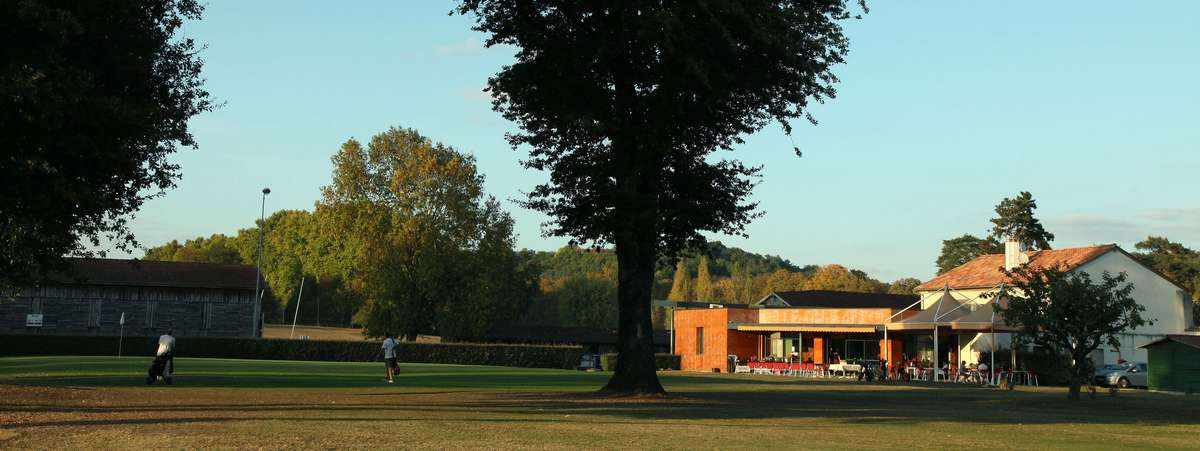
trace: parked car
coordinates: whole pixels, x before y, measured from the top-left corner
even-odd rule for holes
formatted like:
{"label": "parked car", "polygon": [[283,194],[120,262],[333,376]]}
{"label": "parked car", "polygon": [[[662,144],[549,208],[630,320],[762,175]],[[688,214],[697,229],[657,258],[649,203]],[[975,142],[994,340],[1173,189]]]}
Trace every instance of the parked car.
{"label": "parked car", "polygon": [[1127,364],[1107,365],[1097,370],[1093,383],[1097,385],[1108,386],[1114,386],[1122,388],[1127,388],[1133,386],[1143,387],[1147,386],[1147,378],[1148,366],[1144,363],[1139,363],[1135,364],[1129,363]]}

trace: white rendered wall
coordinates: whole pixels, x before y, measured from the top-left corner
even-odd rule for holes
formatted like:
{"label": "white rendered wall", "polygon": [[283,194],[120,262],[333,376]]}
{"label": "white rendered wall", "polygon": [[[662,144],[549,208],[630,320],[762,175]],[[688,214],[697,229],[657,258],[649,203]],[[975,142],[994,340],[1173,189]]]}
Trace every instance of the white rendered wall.
{"label": "white rendered wall", "polygon": [[1105,350],[1104,360],[1106,364],[1116,363],[1119,358],[1144,364],[1147,360],[1147,351],[1138,347],[1169,334],[1181,334],[1192,324],[1191,303],[1183,290],[1132,259],[1122,252],[1114,251],[1103,255],[1077,269],[1089,274],[1094,282],[1101,280],[1101,274],[1106,271],[1114,275],[1122,272],[1126,273],[1128,282],[1134,285],[1132,296],[1138,303],[1146,308],[1141,314],[1144,319],[1154,319],[1154,324],[1131,330],[1120,336],[1121,346],[1114,350],[1102,345]]}

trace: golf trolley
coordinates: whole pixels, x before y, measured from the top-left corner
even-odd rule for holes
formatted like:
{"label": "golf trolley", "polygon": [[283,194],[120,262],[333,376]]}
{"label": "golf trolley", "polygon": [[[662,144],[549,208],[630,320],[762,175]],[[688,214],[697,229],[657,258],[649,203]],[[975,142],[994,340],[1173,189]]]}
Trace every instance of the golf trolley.
{"label": "golf trolley", "polygon": [[172,384],[173,369],[172,353],[169,352],[161,355],[156,356],[148,370],[146,380],[146,385],[151,385],[157,380],[162,380],[168,385]]}

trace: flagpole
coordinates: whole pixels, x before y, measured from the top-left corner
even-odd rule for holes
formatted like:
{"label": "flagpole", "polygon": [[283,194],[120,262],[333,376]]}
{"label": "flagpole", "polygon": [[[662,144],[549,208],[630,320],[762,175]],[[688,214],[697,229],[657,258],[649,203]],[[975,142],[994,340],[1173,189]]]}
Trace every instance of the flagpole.
{"label": "flagpole", "polygon": [[119,345],[118,350],[118,357],[122,357],[123,337],[123,329],[125,321],[125,316],[124,312],[122,312],[119,323],[120,323]]}

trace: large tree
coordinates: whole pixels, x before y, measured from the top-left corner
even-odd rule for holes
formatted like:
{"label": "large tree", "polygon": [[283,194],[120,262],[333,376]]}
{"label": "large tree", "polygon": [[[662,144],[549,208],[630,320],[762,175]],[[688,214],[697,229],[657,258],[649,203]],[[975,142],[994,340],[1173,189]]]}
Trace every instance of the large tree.
{"label": "large tree", "polygon": [[411,340],[424,333],[439,332],[449,339],[470,339],[486,333],[493,324],[516,318],[534,291],[535,276],[513,248],[512,220],[495,199],[483,191],[483,176],[477,173],[473,157],[419,135],[415,130],[392,128],[373,137],[365,149],[357,140],[348,140],[332,158],[334,171],[331,184],[322,188],[322,198],[317,205],[317,216],[326,218],[324,232],[335,237],[351,264],[347,268],[346,279],[360,282],[368,301],[357,318],[370,336],[381,336],[392,330]]}
{"label": "large tree", "polygon": [[1046,231],[1038,219],[1034,216],[1034,212],[1037,208],[1036,202],[1028,191],[1022,191],[1016,197],[1003,199],[995,208],[997,217],[992,219],[993,227],[991,233],[991,238],[998,241],[1013,239],[1033,249],[1044,250],[1051,248],[1049,243],[1054,240],[1054,235]]}
{"label": "large tree", "polygon": [[713,151],[733,149],[746,136],[776,120],[790,133],[789,119],[808,117],[807,106],[835,96],[833,67],[843,62],[849,46],[839,21],[853,16],[846,0],[762,1],[705,0],[676,2],[531,0],[527,1],[463,0],[455,11],[475,15],[475,30],[488,34],[487,46],[504,45],[516,48],[515,61],[487,81],[495,109],[522,129],[508,138],[514,147],[529,147],[526,167],[549,172],[550,181],[532,189],[524,205],[551,216],[547,234],[571,237],[575,243],[614,244],[618,260],[619,311],[618,366],[603,391],[617,393],[664,393],[655,372],[650,307],[656,265],[662,256],[672,260],[684,250],[704,244],[703,231],[739,235],[755,214],[755,204],[747,201],[759,169],[733,160],[710,158]]}
{"label": "large tree", "polygon": [[1081,271],[1067,271],[1061,265],[1036,268],[1024,265],[1006,273],[1013,281],[1013,289],[1007,290],[1008,305],[997,304],[996,308],[1007,324],[1021,327],[1015,338],[1018,343],[1031,343],[1049,350],[1060,358],[1056,363],[1067,375],[1069,383],[1068,399],[1079,399],[1081,385],[1087,382],[1093,371],[1090,354],[1102,345],[1119,346],[1119,334],[1140,326],[1153,323],[1153,319],[1145,319],[1141,315],[1145,308],[1130,296],[1134,288],[1127,280],[1124,272],[1114,275],[1104,271],[1099,281],[1093,281],[1088,273]]}
{"label": "large tree", "polygon": [[963,236],[943,241],[942,250],[936,262],[939,275],[970,261],[981,255],[1000,253],[1004,251],[1002,243],[991,237],[981,238],[966,233]]}
{"label": "large tree", "polygon": [[202,63],[195,42],[178,34],[185,21],[199,19],[203,8],[196,0],[84,1],[23,0],[6,2],[0,9],[0,136],[4,137],[4,156],[0,160],[3,187],[0,191],[0,287],[37,283],[44,275],[67,268],[65,256],[103,255],[92,250],[103,245],[130,252],[138,245],[127,223],[143,202],[174,186],[180,168],[168,159],[179,146],[196,146],[187,122],[195,115],[213,108],[200,77]]}
{"label": "large tree", "polygon": [[887,294],[898,294],[905,295],[916,294],[916,288],[923,283],[919,279],[908,277],[910,278],[904,278],[898,279],[890,284],[889,283]]}

